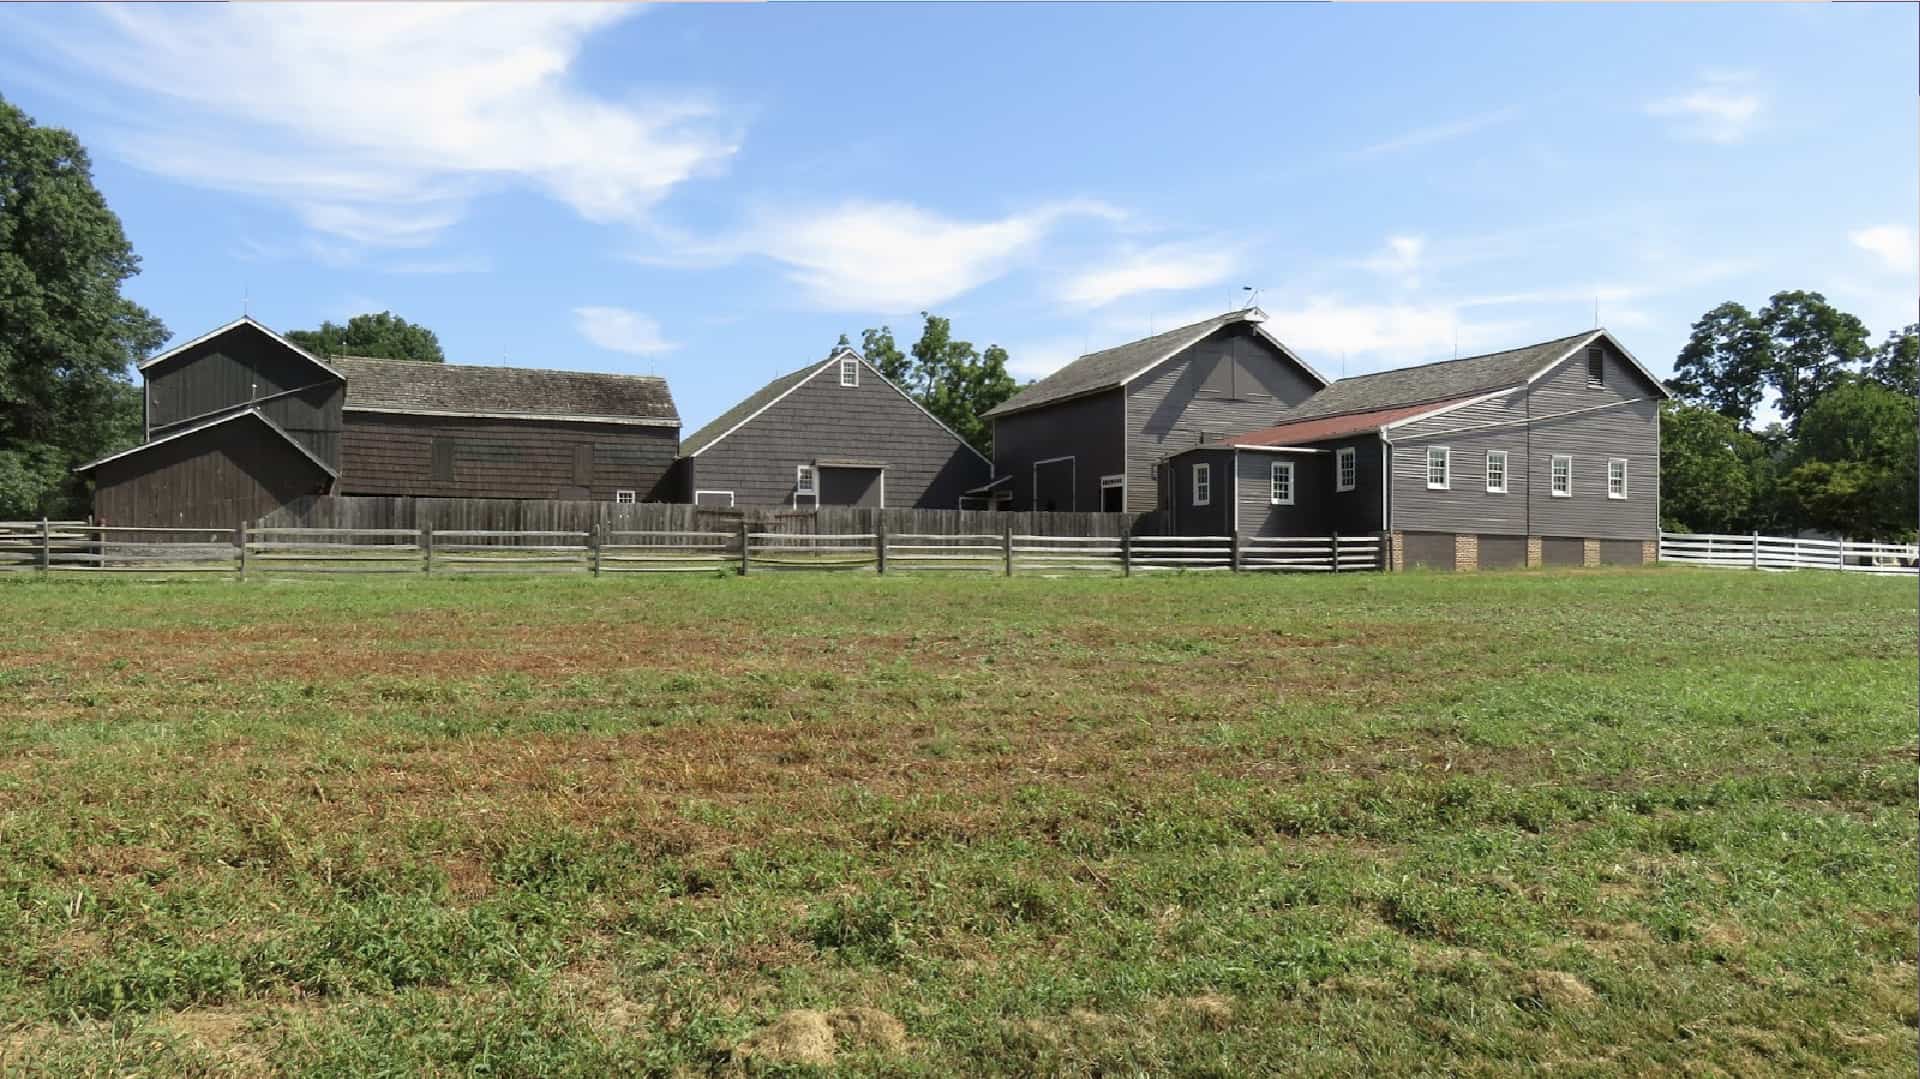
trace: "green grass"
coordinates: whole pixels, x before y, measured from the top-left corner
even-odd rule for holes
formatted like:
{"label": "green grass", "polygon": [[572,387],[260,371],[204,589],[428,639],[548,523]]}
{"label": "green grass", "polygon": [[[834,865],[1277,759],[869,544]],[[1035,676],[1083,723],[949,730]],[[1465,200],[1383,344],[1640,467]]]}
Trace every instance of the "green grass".
{"label": "green grass", "polygon": [[[1916,596],[1912,581],[1663,569],[1322,578],[930,579],[798,575],[692,579],[249,582],[0,581],[0,1070],[148,1074],[577,1074],[748,1072],[1174,1074],[1677,1071],[1910,1073],[1914,1057]],[[832,1060],[787,1036],[813,1022]]]}

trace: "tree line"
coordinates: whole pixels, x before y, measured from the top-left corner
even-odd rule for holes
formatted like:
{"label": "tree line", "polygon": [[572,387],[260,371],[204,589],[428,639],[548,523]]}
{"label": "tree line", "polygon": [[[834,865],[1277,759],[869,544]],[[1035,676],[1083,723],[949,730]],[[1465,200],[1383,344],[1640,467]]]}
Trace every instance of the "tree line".
{"label": "tree line", "polygon": [[1813,530],[1859,538],[1903,539],[1913,537],[1920,511],[1920,450],[1916,392],[1920,387],[1920,323],[1890,333],[1876,346],[1862,320],[1835,307],[1816,291],[1776,292],[1758,312],[1729,300],[1696,320],[1666,385],[1677,399],[1662,406],[1661,521],[1668,530],[1777,533]]}

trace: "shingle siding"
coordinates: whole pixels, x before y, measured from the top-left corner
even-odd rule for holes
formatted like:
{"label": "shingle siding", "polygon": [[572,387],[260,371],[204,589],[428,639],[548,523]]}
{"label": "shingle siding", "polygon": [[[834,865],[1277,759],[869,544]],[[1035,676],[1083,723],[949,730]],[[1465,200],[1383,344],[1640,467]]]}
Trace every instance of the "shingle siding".
{"label": "shingle siding", "polygon": [[[692,501],[694,490],[732,490],[736,506],[791,506],[794,502],[797,467],[826,457],[885,463],[885,502],[888,507],[957,508],[961,494],[990,480],[988,462],[863,363],[859,386],[841,386],[836,366],[828,365],[751,419],[690,459],[678,481],[684,500]],[[878,484],[860,496],[865,504],[878,503]]]}
{"label": "shingle siding", "polygon": [[[1100,477],[1128,472],[1124,455],[1127,400],[1122,390],[1114,389],[996,418],[993,430],[994,477],[1011,476],[1012,508],[1020,510],[1034,508],[1034,465],[1039,461],[1068,456],[1075,458],[1073,504],[1059,509],[1090,511],[1100,508]],[[1155,508],[1159,494],[1150,469],[1141,496],[1142,482],[1128,474],[1128,507]]]}
{"label": "shingle siding", "polygon": [[[654,498],[677,449],[677,433],[671,428],[624,425],[349,412],[343,440],[341,490],[347,494],[435,497],[563,498],[612,499],[617,490],[634,490],[639,499]],[[451,466],[451,477],[435,476],[435,443]],[[585,483],[579,482],[580,447],[590,447]]]}
{"label": "shingle siding", "polygon": [[[172,427],[203,420],[222,411],[240,408],[265,397],[260,410],[331,467],[339,467],[344,385],[337,377],[308,361],[250,325],[243,324],[146,370],[146,417],[150,437],[162,437]],[[283,397],[274,396],[296,390],[301,392]]]}
{"label": "shingle siding", "polygon": [[329,492],[332,480],[316,464],[256,419],[245,417],[101,464],[94,471],[94,512],[102,523],[115,526],[232,528],[269,512],[302,495]]}

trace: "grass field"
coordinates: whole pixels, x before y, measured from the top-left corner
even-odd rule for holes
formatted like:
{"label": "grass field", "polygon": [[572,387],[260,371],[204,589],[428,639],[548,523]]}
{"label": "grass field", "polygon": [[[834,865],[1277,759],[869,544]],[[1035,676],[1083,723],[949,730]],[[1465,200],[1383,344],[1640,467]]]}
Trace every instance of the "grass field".
{"label": "grass field", "polygon": [[0,1069],[53,1072],[618,1074],[831,1069],[892,1074],[1612,1073],[1913,1072],[1916,1033],[1916,588],[1911,580],[1668,569],[1270,579],[978,580],[819,577],[271,583],[0,582]]}

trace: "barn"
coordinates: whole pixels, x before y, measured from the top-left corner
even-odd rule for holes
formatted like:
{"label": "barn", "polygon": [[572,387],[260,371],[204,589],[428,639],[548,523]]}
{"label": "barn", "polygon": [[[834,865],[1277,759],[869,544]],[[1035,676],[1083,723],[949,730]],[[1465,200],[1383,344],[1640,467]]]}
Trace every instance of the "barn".
{"label": "barn", "polygon": [[989,480],[991,463],[853,350],[840,347],[825,359],[777,377],[686,438],[671,478],[672,500],[710,506],[814,508],[836,506],[957,509],[965,492]]}
{"label": "barn", "polygon": [[144,385],[144,440],[140,445],[84,465],[78,471],[92,479],[96,517],[109,525],[229,528],[308,494],[353,494],[492,498],[579,498],[626,502],[656,499],[678,448],[679,418],[665,380],[647,376],[314,356],[251,318],[242,318],[155,356],[139,366]]}

